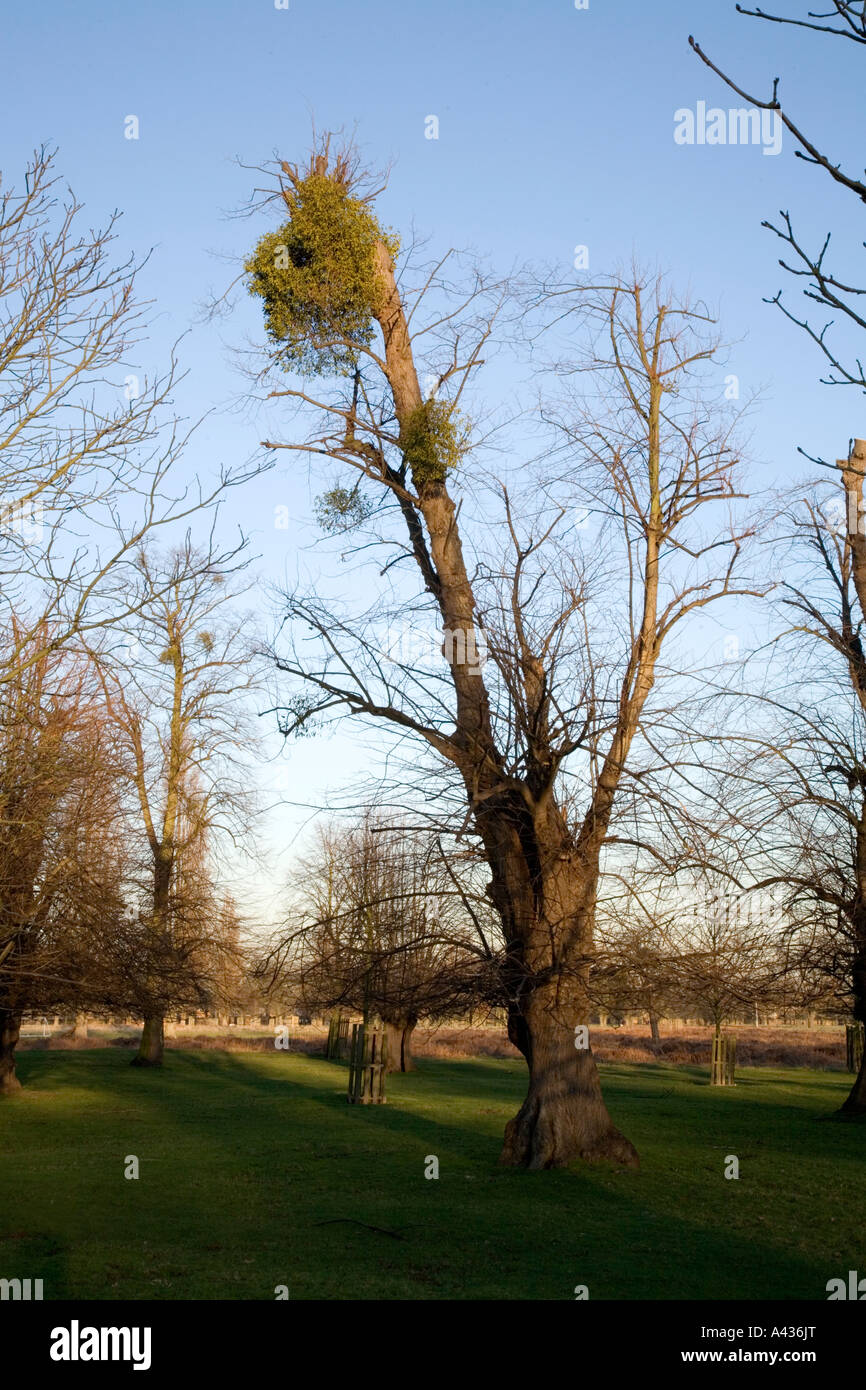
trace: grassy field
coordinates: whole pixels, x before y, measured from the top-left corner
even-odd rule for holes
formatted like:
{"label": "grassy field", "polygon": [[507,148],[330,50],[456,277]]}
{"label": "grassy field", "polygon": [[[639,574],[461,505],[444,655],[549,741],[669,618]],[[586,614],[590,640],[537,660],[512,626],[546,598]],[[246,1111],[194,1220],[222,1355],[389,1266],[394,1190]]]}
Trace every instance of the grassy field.
{"label": "grassy field", "polygon": [[[846,1076],[803,1070],[742,1070],[735,1090],[709,1089],[703,1069],[659,1065],[609,1065],[601,1068],[610,1110],[642,1154],[641,1172],[619,1172],[604,1166],[532,1174],[497,1168],[502,1128],[523,1097],[523,1063],[494,1059],[422,1062],[418,1073],[391,1078],[386,1107],[347,1107],[344,1067],[300,1054],[171,1053],[162,1073],[134,1072],[120,1049],[22,1054],[19,1072],[27,1089],[0,1108],[0,1277],[44,1278],[45,1298],[273,1299],[276,1285],[288,1285],[291,1299],[573,1299],[576,1284],[588,1285],[590,1299],[824,1299],[827,1279],[866,1268],[866,1229],[862,1223],[866,1126],[818,1122],[845,1097]],[[725,1158],[732,1153],[740,1160],[740,1180],[724,1179]],[[424,1179],[425,1156],[439,1157],[439,1181]],[[123,1178],[127,1155],[140,1159],[139,1180]]]}

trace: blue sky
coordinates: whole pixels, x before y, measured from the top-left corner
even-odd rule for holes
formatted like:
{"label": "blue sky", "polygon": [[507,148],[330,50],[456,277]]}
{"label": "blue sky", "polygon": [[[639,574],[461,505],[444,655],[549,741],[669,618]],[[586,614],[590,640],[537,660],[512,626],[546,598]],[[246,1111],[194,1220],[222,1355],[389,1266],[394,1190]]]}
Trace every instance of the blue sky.
{"label": "blue sky", "polygon": [[[236,164],[304,156],[313,115],[319,128],[353,127],[370,164],[394,166],[379,209],[384,221],[403,231],[413,222],[434,248],[472,247],[502,269],[529,259],[569,268],[577,244],[588,246],[591,269],[602,273],[631,258],[667,269],[718,309],[743,394],[764,393],[752,426],[756,485],[803,472],[796,447],[835,458],[850,434],[866,434],[861,401],[853,391],[820,387],[818,353],[762,299],[784,285],[776,241],[759,223],[787,207],[812,240],[832,226],[844,268],[855,266],[862,235],[856,200],[795,158],[789,138],[775,158],[754,146],[677,146],[673,113],[681,107],[740,105],[687,47],[689,32],[751,92],[763,97],[779,74],[782,98],[801,123],[857,172],[862,111],[861,52],[856,46],[740,17],[726,0],[591,0],[583,11],[570,0],[292,0],[286,10],[267,0],[206,0],[120,5],[103,0],[6,6],[4,79],[0,103],[0,168],[14,183],[30,150],[44,141],[60,147],[59,167],[96,224],[119,207],[124,244],[140,253],[154,248],[141,285],[155,301],[152,341],[141,359],[156,362],[185,329],[183,409],[191,416],[214,410],[191,447],[188,465],[203,475],[250,456],[263,432],[253,413],[236,408],[243,387],[226,347],[260,326],[251,302],[221,326],[201,322],[200,307],[211,291],[223,291],[264,223],[228,218],[249,196],[256,175]],[[231,500],[232,515],[252,534],[266,574],[275,581],[298,568],[297,547],[311,509],[306,470],[280,466]],[[348,737],[295,745],[284,779],[309,801],[368,756]],[[269,843],[288,854],[302,812],[288,809],[270,825]],[[273,529],[274,506],[289,506],[289,531]],[[128,115],[139,117],[139,139],[123,137]],[[439,139],[425,139],[425,118],[438,116]],[[800,14],[807,5],[780,0],[780,8]]]}

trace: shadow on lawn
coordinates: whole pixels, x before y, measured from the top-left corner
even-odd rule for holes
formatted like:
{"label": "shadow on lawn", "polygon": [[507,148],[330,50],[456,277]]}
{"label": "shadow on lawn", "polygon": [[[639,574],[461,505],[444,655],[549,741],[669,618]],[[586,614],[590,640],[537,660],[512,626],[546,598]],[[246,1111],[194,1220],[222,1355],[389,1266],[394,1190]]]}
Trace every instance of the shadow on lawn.
{"label": "shadow on lawn", "polygon": [[[736,1184],[722,1186],[699,1220],[679,1208],[674,1167],[660,1185],[657,1162],[672,1151],[678,1167],[715,1150],[716,1133],[697,1133],[686,1108],[694,1084],[706,1085],[706,1069],[647,1065],[638,1073],[659,1081],[659,1091],[634,1092],[635,1068],[604,1067],[615,1117],[654,1158],[655,1169],[635,1174],[580,1166],[555,1173],[531,1174],[496,1167],[504,1122],[518,1108],[525,1091],[525,1070],[520,1062],[422,1060],[418,1072],[390,1078],[392,1105],[353,1108],[345,1101],[346,1067],[300,1054],[169,1053],[163,1071],[135,1072],[126,1055],[105,1049],[94,1078],[93,1053],[40,1053],[22,1065],[22,1077],[34,1093],[81,1088],[110,1114],[112,1102],[132,1105],[164,1126],[163,1143],[192,1144],[206,1155],[211,1180],[225,1188],[225,1201],[244,1200],[243,1176],[227,1165],[248,1151],[250,1177],[261,1188],[245,1213],[247,1241],[279,1243],[279,1222],[265,1195],[293,1178],[292,1237],[301,1243],[311,1268],[334,1269],[334,1296],[359,1284],[344,1274],[375,1260],[390,1277],[407,1281],[411,1297],[455,1297],[455,1270],[465,1285],[462,1297],[573,1298],[573,1284],[588,1283],[591,1297],[652,1298],[820,1298],[837,1271],[794,1249],[788,1232],[769,1229],[753,1197],[755,1228],[747,1235],[725,1221],[726,1201],[740,1200]],[[67,1284],[63,1237],[13,1232],[3,1242],[5,1258],[13,1237],[31,1243],[38,1275],[50,1268],[54,1297],[75,1296]],[[732,1136],[755,1121],[754,1096],[720,1091],[718,1112]],[[680,1120],[660,1134],[655,1103],[671,1085]],[[425,1182],[422,1164],[429,1153],[440,1157],[441,1182]],[[456,1110],[445,1124],[423,1110],[452,1104]],[[201,1213],[201,1243],[211,1235],[207,1208]],[[285,1189],[274,1198],[274,1211],[286,1210]]]}

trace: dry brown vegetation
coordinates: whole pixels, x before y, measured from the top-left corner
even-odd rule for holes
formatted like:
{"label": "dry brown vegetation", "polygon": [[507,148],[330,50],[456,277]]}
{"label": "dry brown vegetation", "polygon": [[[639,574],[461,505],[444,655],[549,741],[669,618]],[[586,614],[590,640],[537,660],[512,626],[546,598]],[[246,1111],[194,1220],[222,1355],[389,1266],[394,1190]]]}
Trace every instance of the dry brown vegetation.
{"label": "dry brown vegetation", "polygon": [[[728,1030],[736,1036],[738,1066],[795,1067],[840,1071],[845,1069],[844,1029],[840,1028],[755,1027],[733,1026]],[[641,1063],[710,1066],[712,1027],[689,1026],[675,1031],[661,1028],[662,1037],[655,1043],[639,1028],[591,1028],[592,1051],[599,1062]],[[519,1058],[519,1051],[509,1042],[504,1028],[454,1025],[416,1029],[415,1055],[441,1059],[482,1057]],[[274,1046],[274,1029],[230,1029],[179,1027],[168,1045],[179,1050],[270,1051]],[[70,1031],[55,1032],[48,1037],[23,1037],[20,1049],[76,1050],[101,1046],[135,1047],[139,1039],[138,1028],[121,1029],[91,1023],[88,1038],[75,1038]],[[323,1053],[328,1030],[320,1024],[290,1028],[290,1051],[311,1054]]]}

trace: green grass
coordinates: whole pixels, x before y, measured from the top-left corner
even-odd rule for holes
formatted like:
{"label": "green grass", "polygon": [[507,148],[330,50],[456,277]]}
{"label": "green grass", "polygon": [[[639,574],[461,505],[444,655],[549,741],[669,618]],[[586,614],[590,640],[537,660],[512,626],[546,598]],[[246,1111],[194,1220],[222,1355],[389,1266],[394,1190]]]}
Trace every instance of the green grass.
{"label": "green grass", "polygon": [[[422,1061],[418,1073],[390,1078],[387,1106],[349,1108],[344,1098],[346,1071],[342,1066],[295,1054],[172,1053],[158,1074],[132,1070],[124,1051],[104,1050],[23,1054],[18,1069],[27,1089],[0,1107],[0,1277],[44,1278],[46,1299],[273,1299],[276,1285],[289,1285],[291,1299],[573,1299],[575,1285],[587,1284],[591,1299],[826,1298],[825,1282],[854,1268],[866,1275],[866,1234],[862,1220],[866,1126],[818,1121],[841,1103],[847,1088],[846,1076],[803,1070],[742,1070],[734,1090],[710,1089],[700,1068],[611,1064],[601,1070],[613,1118],[641,1151],[642,1170],[624,1173],[603,1165],[536,1174],[497,1168],[503,1126],[519,1105],[526,1084],[523,1064],[500,1060]],[[140,1180],[124,1179],[124,1160],[131,1153],[140,1159]],[[424,1179],[424,1159],[434,1153],[440,1161],[439,1181]],[[722,1176],[729,1153],[740,1157],[739,1181]]]}

